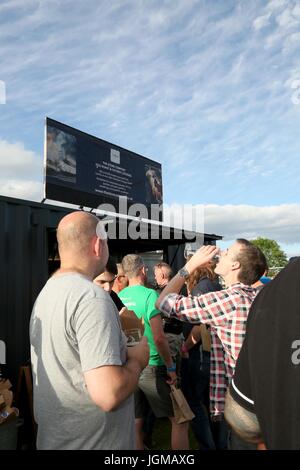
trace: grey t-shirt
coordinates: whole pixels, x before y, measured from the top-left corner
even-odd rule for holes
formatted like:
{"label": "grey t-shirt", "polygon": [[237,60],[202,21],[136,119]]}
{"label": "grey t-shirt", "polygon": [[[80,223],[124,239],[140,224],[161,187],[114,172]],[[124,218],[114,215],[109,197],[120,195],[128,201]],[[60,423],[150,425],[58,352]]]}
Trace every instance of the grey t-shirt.
{"label": "grey t-shirt", "polygon": [[109,450],[134,449],[134,406],[133,395],[126,400],[113,412],[104,412],[90,399],[84,379],[83,372],[102,366],[125,364],[126,358],[126,345],[124,335],[120,328],[119,315],[110,297],[106,292],[78,273],[69,273],[53,276],[46,284],[38,297],[34,306],[30,323],[31,358],[33,374],[34,396],[34,412],[38,426],[37,449],[102,449]]}

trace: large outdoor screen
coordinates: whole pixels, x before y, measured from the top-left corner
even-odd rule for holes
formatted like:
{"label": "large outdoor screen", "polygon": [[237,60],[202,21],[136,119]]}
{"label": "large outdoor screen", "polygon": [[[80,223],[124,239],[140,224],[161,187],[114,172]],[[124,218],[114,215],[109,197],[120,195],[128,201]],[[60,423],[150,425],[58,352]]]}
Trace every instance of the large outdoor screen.
{"label": "large outdoor screen", "polygon": [[[45,148],[45,181],[44,185],[45,191],[44,198],[93,208],[97,208],[102,204],[112,204],[115,208],[116,212],[120,212],[119,196],[123,197],[129,207],[137,203],[142,204],[148,208],[149,219],[151,216],[151,205],[162,205],[162,181],[161,164],[118,146],[75,129],[46,117]],[[155,217],[152,210],[152,218],[161,219],[162,213]]]}

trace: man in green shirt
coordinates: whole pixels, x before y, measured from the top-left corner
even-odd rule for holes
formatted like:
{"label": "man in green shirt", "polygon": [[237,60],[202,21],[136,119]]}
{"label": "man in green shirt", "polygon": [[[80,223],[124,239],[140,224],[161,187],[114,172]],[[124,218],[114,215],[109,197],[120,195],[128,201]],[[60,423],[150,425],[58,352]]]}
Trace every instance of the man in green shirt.
{"label": "man in green shirt", "polygon": [[144,449],[142,427],[147,401],[157,418],[168,417],[172,425],[172,434],[171,441],[172,449],[176,450],[189,449],[188,434],[188,423],[177,424],[175,421],[172,404],[170,397],[170,388],[168,384],[173,384],[177,382],[176,367],[170,352],[168,341],[163,330],[163,325],[160,311],[155,308],[155,303],[159,295],[152,289],[145,287],[147,277],[146,270],[143,260],[139,255],[131,254],[123,257],[122,266],[125,274],[129,280],[129,285],[119,293],[120,298],[127,308],[134,311],[139,318],[143,319],[145,329],[144,334],[147,338],[150,349],[150,355],[149,364],[141,375],[138,386],[138,390],[135,396],[136,420],[137,449]]}

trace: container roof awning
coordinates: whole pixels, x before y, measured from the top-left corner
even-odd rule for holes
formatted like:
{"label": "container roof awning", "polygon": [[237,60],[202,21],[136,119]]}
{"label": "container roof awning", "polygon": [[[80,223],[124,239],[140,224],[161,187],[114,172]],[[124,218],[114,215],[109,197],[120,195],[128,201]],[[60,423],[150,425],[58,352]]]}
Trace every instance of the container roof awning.
{"label": "container roof awning", "polygon": [[154,223],[150,221],[126,219],[117,217],[115,218],[112,217],[107,225],[109,244],[112,246],[117,243],[124,243],[127,247],[129,246],[136,247],[137,242],[141,245],[145,245],[145,251],[151,251],[165,248],[172,245],[181,245],[187,243],[192,243],[196,241],[211,242],[222,239],[222,237],[214,234],[202,234],[187,230],[167,226],[162,224]]}
{"label": "container roof awning", "polygon": [[[197,233],[189,230],[176,228],[168,226],[163,223],[149,220],[128,217],[118,214],[110,214],[98,213],[85,208],[86,212],[91,212],[105,222],[108,222],[107,226],[109,242],[110,247],[114,247],[118,248],[123,245],[126,251],[152,251],[165,249],[169,246],[176,246],[195,242],[196,240],[208,243],[223,239],[222,236],[204,233]],[[0,196],[0,202],[6,204],[7,203],[20,206],[32,211],[31,220],[31,225],[44,225],[49,231],[55,231],[58,224],[62,217],[79,208],[52,204],[41,203],[12,198],[4,196]]]}

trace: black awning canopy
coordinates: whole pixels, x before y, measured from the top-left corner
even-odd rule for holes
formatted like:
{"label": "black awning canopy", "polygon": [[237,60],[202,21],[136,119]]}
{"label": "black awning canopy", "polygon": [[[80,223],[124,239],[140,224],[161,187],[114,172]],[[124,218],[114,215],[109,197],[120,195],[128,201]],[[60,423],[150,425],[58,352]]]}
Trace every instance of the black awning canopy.
{"label": "black awning canopy", "polygon": [[223,238],[214,234],[202,234],[190,231],[167,226],[162,224],[153,223],[150,221],[126,219],[125,218],[111,217],[107,226],[109,245],[113,247],[120,244],[129,251],[137,250],[142,251],[146,251],[163,250],[170,246],[178,245],[182,245],[186,243],[192,243],[198,240],[207,244]]}

